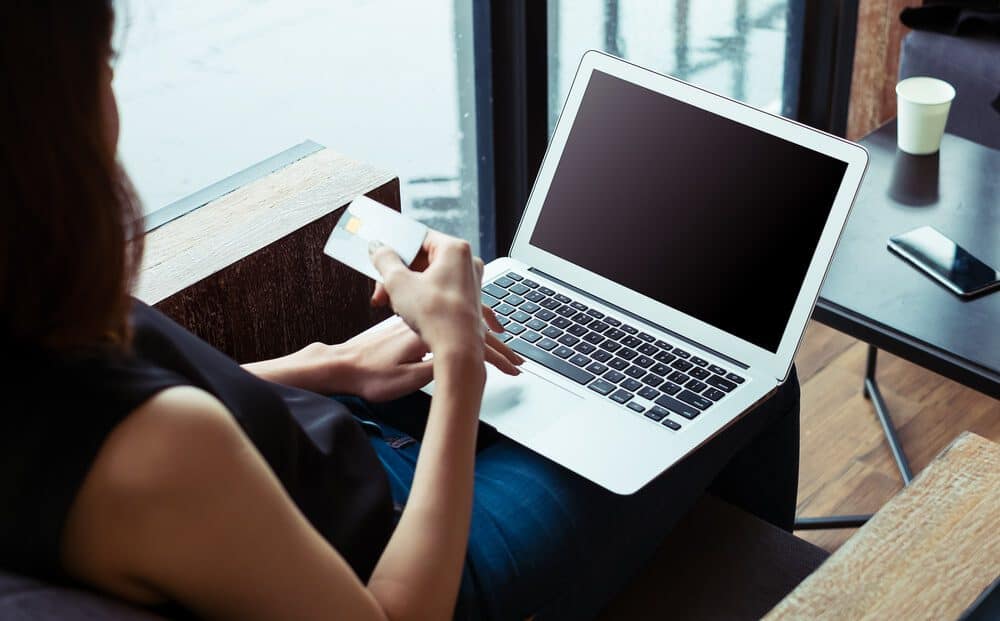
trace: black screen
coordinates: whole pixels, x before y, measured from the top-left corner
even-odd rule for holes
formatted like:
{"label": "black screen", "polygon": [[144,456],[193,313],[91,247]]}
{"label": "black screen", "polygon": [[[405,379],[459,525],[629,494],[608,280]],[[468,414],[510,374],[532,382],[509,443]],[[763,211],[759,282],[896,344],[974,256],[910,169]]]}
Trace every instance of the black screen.
{"label": "black screen", "polygon": [[593,71],[530,240],[531,244],[775,353],[844,174],[846,163],[609,75]]}

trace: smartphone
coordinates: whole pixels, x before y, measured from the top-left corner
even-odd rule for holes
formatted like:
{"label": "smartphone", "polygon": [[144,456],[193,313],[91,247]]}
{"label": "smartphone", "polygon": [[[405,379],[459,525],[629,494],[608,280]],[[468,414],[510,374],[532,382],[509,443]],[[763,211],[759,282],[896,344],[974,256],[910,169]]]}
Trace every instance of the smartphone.
{"label": "smartphone", "polygon": [[899,255],[960,296],[971,297],[1000,287],[1000,272],[986,264],[931,226],[923,226],[905,233],[891,237],[888,242],[888,248]]}

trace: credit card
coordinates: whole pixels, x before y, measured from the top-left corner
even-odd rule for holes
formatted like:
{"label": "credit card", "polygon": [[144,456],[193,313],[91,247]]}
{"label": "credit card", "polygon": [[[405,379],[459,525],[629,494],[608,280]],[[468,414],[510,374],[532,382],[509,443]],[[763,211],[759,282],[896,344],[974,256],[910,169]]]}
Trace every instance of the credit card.
{"label": "credit card", "polygon": [[324,248],[324,253],[378,282],[383,280],[369,259],[369,241],[377,240],[393,249],[406,265],[410,265],[420,251],[428,230],[425,225],[365,196],[360,196],[349,204],[333,230]]}

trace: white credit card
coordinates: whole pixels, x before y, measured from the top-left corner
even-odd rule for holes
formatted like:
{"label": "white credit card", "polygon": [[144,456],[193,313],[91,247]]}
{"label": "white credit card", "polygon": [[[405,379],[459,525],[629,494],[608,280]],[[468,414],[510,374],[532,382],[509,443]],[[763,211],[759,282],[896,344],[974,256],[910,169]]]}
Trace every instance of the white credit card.
{"label": "white credit card", "polygon": [[364,196],[360,196],[350,203],[337,223],[324,248],[324,253],[380,283],[382,278],[370,260],[369,249],[370,241],[376,240],[392,248],[406,265],[410,265],[420,251],[428,230],[426,226],[380,203]]}

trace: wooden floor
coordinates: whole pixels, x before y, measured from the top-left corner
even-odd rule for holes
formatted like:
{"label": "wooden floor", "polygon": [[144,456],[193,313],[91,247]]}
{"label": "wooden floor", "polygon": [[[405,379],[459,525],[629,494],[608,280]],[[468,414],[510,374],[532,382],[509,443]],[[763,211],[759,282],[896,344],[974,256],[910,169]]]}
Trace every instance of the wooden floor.
{"label": "wooden floor", "polygon": [[[801,456],[798,516],[875,512],[902,487],[900,477],[870,402],[863,397],[861,390],[865,368],[867,345],[816,322],[811,322],[796,360],[802,391],[801,422]],[[877,378],[915,475],[942,449],[963,431],[968,430],[1000,443],[1000,402],[885,352],[879,352]],[[796,534],[830,551],[836,550],[855,530],[844,529],[823,531],[800,531]]]}

